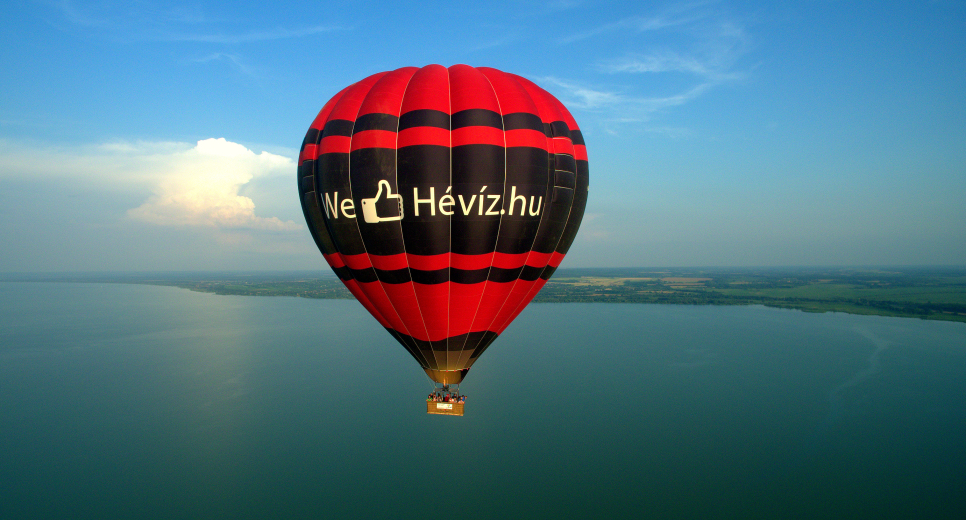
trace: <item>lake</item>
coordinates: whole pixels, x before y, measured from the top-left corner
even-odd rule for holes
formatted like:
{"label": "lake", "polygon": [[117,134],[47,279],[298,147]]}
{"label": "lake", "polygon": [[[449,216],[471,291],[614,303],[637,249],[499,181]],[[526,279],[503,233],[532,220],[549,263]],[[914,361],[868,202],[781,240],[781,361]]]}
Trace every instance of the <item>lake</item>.
{"label": "lake", "polygon": [[829,313],[813,314],[760,307],[675,306],[620,304],[533,304],[479,360],[460,389],[469,396],[464,417],[426,415],[424,398],[433,386],[414,360],[355,301],[211,295],[168,287],[113,284],[0,282],[0,518],[490,518],[629,517],[680,518],[966,518],[966,324]]}

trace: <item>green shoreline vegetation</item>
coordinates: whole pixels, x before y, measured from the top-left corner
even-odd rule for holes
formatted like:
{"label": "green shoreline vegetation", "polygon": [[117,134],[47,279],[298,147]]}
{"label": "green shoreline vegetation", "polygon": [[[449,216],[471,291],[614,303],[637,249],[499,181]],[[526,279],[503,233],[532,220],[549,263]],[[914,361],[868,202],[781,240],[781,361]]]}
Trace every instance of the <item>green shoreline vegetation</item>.
{"label": "green shoreline vegetation", "polygon": [[[589,268],[559,269],[533,301],[545,303],[646,303],[700,305],[760,305],[814,312],[837,312],[966,322],[966,268],[925,268]],[[82,277],[44,277],[45,281],[78,281],[147,284],[179,287],[195,291],[227,295],[266,296],[289,296],[326,299],[354,299],[347,289],[329,272],[314,273],[206,273],[142,275],[105,275]]]}

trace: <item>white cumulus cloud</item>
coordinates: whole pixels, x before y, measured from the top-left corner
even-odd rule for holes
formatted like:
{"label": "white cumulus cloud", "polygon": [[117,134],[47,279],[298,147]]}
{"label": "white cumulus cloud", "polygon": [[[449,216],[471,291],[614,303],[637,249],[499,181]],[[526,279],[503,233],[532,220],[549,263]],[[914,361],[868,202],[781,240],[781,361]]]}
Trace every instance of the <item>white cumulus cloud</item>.
{"label": "white cumulus cloud", "polygon": [[110,194],[117,200],[134,199],[142,202],[119,217],[159,226],[188,226],[233,232],[245,230],[284,231],[304,229],[292,221],[256,214],[255,200],[261,200],[277,210],[285,205],[278,202],[276,186],[282,177],[293,178],[297,163],[291,158],[263,151],[257,154],[243,145],[220,138],[200,140],[196,143],[127,141],[90,145],[51,145],[0,140],[0,183],[36,182],[43,179],[58,185]]}
{"label": "white cumulus cloud", "polygon": [[256,153],[239,144],[220,138],[199,141],[195,147],[167,155],[165,159],[166,167],[160,171],[152,195],[141,205],[128,211],[128,217],[154,224],[168,226],[196,226],[272,230],[293,230],[301,228],[292,221],[283,221],[275,217],[260,217],[255,214],[255,205],[252,199],[239,193],[242,188],[256,177],[283,173],[291,174],[295,167],[293,159],[265,152]]}

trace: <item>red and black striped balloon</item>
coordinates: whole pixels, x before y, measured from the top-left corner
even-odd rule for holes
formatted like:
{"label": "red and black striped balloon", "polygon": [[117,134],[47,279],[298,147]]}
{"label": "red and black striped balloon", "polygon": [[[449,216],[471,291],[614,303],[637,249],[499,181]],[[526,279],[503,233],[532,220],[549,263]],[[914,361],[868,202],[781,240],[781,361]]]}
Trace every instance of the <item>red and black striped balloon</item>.
{"label": "red and black striped balloon", "polygon": [[536,295],[557,268],[575,238],[585,208],[589,178],[587,156],[581,132],[570,113],[556,98],[526,79],[491,68],[430,65],[377,73],[344,89],[326,103],[306,133],[299,159],[298,182],[303,212],[312,235],[329,265],[363,306],[408,350],[435,382],[459,383],[479,356]]}

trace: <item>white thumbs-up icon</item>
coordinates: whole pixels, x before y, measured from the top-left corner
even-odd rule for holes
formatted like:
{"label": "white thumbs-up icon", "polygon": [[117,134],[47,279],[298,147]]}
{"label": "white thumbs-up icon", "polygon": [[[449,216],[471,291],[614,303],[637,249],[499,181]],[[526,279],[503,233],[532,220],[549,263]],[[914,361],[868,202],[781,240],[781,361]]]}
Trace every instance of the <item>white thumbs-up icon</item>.
{"label": "white thumbs-up icon", "polygon": [[[403,219],[403,204],[401,194],[393,194],[389,182],[385,180],[380,180],[378,186],[378,191],[375,197],[361,200],[363,217],[366,223],[375,223],[391,221],[397,221]],[[379,217],[376,206],[383,194],[384,187],[386,192],[385,199],[397,199],[398,215],[387,216]],[[396,208],[391,204],[380,204],[385,208],[383,212],[395,213]]]}

